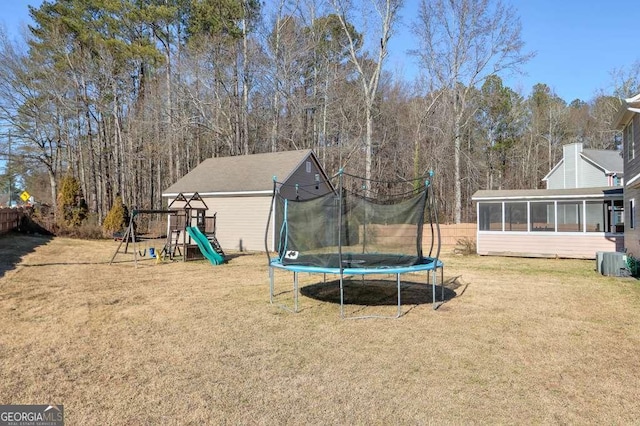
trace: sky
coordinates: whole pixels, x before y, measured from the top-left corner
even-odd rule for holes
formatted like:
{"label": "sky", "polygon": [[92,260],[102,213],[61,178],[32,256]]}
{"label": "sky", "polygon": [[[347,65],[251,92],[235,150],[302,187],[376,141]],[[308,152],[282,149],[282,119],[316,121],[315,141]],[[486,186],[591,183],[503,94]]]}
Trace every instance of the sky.
{"label": "sky", "polygon": [[[602,0],[503,0],[504,4],[513,6],[520,18],[525,52],[535,52],[535,56],[522,69],[525,74],[502,79],[510,88],[527,96],[536,83],[546,83],[556,94],[567,102],[577,99],[590,102],[601,90],[610,94],[613,90],[611,72],[617,69],[628,70],[640,57],[638,46],[634,41],[637,37],[637,20],[640,15],[640,0],[618,0],[614,2]],[[389,48],[395,51],[388,57],[396,68],[405,70],[405,74],[410,74],[415,66],[413,59],[405,54],[407,50],[415,47],[408,24],[417,12],[420,0],[406,0],[402,15],[403,27]]]}
{"label": "sky", "polygon": [[[640,52],[634,40],[637,36],[637,20],[640,15],[640,0],[618,0],[614,2],[598,0],[503,0],[505,4],[512,5],[520,16],[525,52],[535,52],[535,57],[522,67],[523,75],[515,75],[504,78],[505,84],[527,97],[535,83],[546,83],[556,94],[567,102],[577,99],[589,102],[600,92],[611,93],[614,87],[611,73],[615,70],[627,70],[640,59]],[[415,59],[406,53],[415,46],[408,24],[417,13],[419,0],[405,0],[400,26],[390,43],[390,54],[385,68],[396,76],[411,80],[418,72]],[[27,5],[39,5],[41,0],[0,0],[0,25],[4,25],[11,37],[18,37],[20,27],[30,22]]]}

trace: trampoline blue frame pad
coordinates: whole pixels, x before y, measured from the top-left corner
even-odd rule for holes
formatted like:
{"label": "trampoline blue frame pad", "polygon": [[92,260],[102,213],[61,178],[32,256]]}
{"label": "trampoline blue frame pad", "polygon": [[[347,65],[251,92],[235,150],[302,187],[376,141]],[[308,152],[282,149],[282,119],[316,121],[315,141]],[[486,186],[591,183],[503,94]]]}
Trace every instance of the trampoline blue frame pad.
{"label": "trampoline blue frame pad", "polygon": [[424,271],[428,271],[443,267],[443,262],[434,258],[424,257],[420,263],[407,266],[393,266],[369,268],[364,267],[358,268],[348,267],[350,268],[323,267],[294,264],[285,265],[278,259],[273,260],[269,263],[271,267],[282,269],[294,272],[319,273],[323,273],[339,275],[360,275],[383,274],[400,274]]}

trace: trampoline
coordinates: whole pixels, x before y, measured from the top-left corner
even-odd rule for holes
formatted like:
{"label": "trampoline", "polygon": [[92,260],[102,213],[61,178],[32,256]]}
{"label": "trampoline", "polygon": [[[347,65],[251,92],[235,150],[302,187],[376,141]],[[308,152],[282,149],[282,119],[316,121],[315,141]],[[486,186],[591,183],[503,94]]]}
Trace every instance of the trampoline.
{"label": "trampoline", "polygon": [[426,285],[431,284],[433,308],[437,308],[444,300],[444,286],[438,302],[436,295],[438,277],[442,283],[444,264],[439,258],[440,236],[435,199],[431,183],[432,177],[395,183],[363,180],[365,179],[340,172],[334,177],[338,183],[330,185],[330,191],[319,195],[305,189],[301,184],[289,189],[274,179],[273,201],[265,237],[266,248],[270,229],[276,229],[278,241],[277,256],[272,258],[268,249],[270,289],[270,302],[275,305],[275,270],[293,272],[293,307],[278,304],[283,308],[297,312],[299,307],[299,273],[322,274],[325,284],[327,274],[339,276],[340,296],[340,317],[345,318],[345,277],[360,276],[366,286],[365,275],[394,275],[397,288],[397,312],[394,316],[384,315],[352,316],[348,318],[388,317],[397,318],[402,316],[401,293],[401,278],[402,274],[426,272]]}

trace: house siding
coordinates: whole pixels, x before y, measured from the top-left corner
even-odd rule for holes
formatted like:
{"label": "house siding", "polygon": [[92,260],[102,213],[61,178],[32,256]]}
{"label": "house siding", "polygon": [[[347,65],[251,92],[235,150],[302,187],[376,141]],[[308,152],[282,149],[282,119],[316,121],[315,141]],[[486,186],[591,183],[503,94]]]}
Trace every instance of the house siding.
{"label": "house siding", "polygon": [[564,161],[547,179],[547,189],[565,189],[564,182]]}
{"label": "house siding", "polygon": [[637,114],[635,114],[632,119],[634,131],[633,133],[634,137],[634,142],[636,154],[635,158],[633,160],[629,160],[628,155],[629,151],[628,146],[629,141],[626,140],[626,133],[627,132],[623,131],[624,157],[624,167],[625,181],[631,179],[639,173],[640,173],[640,156],[638,152],[638,140],[640,137],[640,116]]}
{"label": "house siding", "polygon": [[572,144],[570,145],[566,145],[563,147],[564,163],[564,188],[574,188],[578,187],[577,174],[579,172],[578,167],[578,154],[579,144]]}
{"label": "house siding", "polygon": [[587,188],[594,187],[599,187],[608,186],[609,182],[607,176],[603,173],[602,169],[598,168],[588,161],[587,161],[582,158],[580,160],[580,173],[581,181],[579,187]]}
{"label": "house siding", "polygon": [[[209,210],[206,215],[211,216],[216,212],[216,237],[224,251],[225,250],[264,251],[264,239],[272,197],[265,194],[264,196],[210,197],[204,198]],[[270,249],[273,249],[272,229],[270,229],[268,238]]]}
{"label": "house siding", "polygon": [[571,143],[563,146],[563,157],[549,173],[544,179],[546,180],[547,189],[591,188],[594,187],[611,186],[610,178],[606,175],[602,165],[592,158],[582,155],[583,151],[583,143]]}
{"label": "house siding", "polygon": [[[625,246],[628,252],[636,256],[640,256],[640,224],[637,217],[638,207],[640,200],[640,182],[636,181],[630,186],[626,186],[624,190],[625,240]],[[628,141],[626,131],[623,131],[624,157],[624,165],[625,177],[630,179],[636,176],[640,173],[640,153],[638,151],[640,136],[640,115],[634,114],[631,122],[633,123],[633,141]],[[634,219],[635,224],[634,229],[630,226],[632,222],[630,204],[631,200],[634,200],[636,216]],[[635,148],[635,159],[629,159],[629,143],[633,143]]]}
{"label": "house siding", "polygon": [[611,252],[620,251],[624,244],[624,237],[620,235],[608,236],[601,234],[586,234],[581,233],[571,234],[538,234],[516,233],[485,233],[479,232],[477,236],[477,253],[481,255],[494,255],[536,257],[553,257],[572,258],[595,259],[597,251]]}
{"label": "house siding", "polygon": [[[624,192],[624,202],[625,226],[624,230],[625,236],[625,247],[627,251],[637,257],[640,257],[640,225],[638,222],[638,204],[640,201],[640,189],[636,187],[631,188],[627,187]],[[635,208],[635,224],[634,228],[631,228],[631,216],[632,212],[630,208],[629,209],[631,200],[634,200]]]}

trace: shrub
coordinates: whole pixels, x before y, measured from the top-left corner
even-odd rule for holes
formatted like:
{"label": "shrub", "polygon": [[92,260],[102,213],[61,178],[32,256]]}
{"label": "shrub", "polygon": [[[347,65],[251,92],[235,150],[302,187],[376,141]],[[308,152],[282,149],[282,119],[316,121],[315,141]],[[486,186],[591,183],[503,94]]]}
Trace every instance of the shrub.
{"label": "shrub", "polygon": [[[30,224],[27,228],[27,233],[41,233],[45,235],[52,235],[56,233],[57,229],[53,208],[49,205],[45,204],[37,204],[32,209],[29,219]],[[33,229],[28,227],[33,224]]]}
{"label": "shrub", "polygon": [[88,207],[83,197],[80,184],[76,178],[67,173],[62,179],[57,197],[58,209],[58,223],[61,228],[78,228],[86,218],[88,213]]}
{"label": "shrub", "polygon": [[99,223],[96,215],[90,215],[80,226],[73,229],[68,232],[69,237],[85,239],[100,239],[104,238],[103,230]]}
{"label": "shrub", "polygon": [[467,255],[476,254],[477,250],[476,241],[472,239],[467,237],[463,237],[456,241],[456,246],[454,249],[455,254]]}
{"label": "shrub", "polygon": [[106,235],[113,235],[113,233],[123,231],[128,224],[128,216],[129,216],[127,208],[124,205],[120,196],[117,196],[115,202],[106,216],[103,222],[103,230]]}

